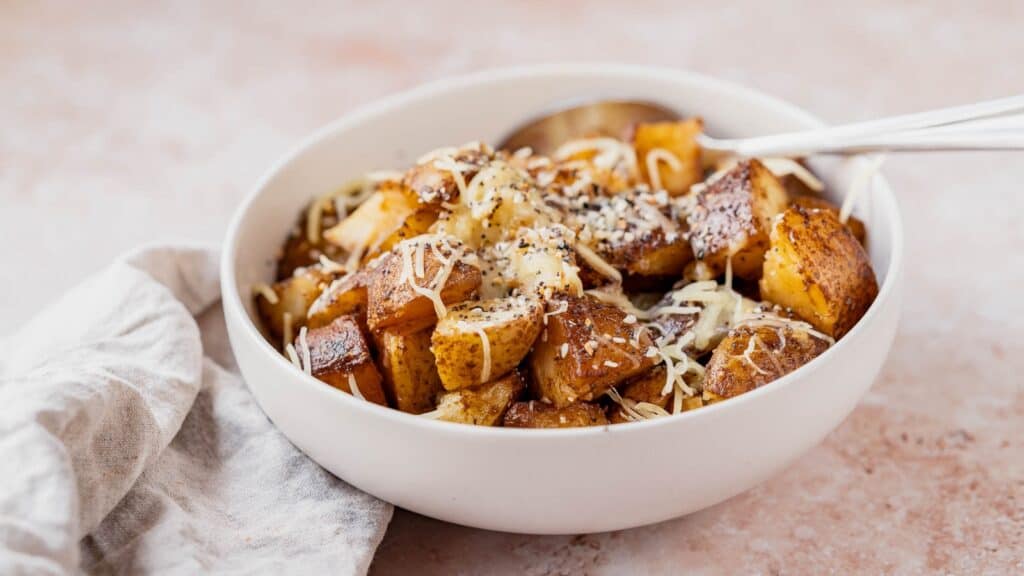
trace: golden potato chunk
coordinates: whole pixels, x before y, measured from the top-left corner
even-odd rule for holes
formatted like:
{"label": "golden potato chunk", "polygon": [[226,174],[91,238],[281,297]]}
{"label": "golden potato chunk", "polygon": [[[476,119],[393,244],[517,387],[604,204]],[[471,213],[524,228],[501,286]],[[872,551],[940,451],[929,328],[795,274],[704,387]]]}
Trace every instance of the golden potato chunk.
{"label": "golden potato chunk", "polygon": [[732,330],[729,334],[715,349],[707,366],[703,386],[710,399],[715,401],[736,396],[764,385],[795,370],[823,352],[830,346],[829,342],[804,330],[780,323],[780,326],[740,326]]}
{"label": "golden potato chunk", "polygon": [[756,280],[760,277],[765,253],[769,245],[768,235],[773,217],[786,208],[788,202],[787,193],[774,175],[758,160],[748,160],[738,164],[698,193],[696,205],[688,217],[691,247],[696,258],[695,274],[698,279],[715,278],[724,272],[731,256],[733,272],[737,277]]}
{"label": "golden potato chunk", "polygon": [[385,183],[351,213],[339,223],[324,232],[324,238],[329,242],[342,248],[348,253],[356,253],[369,255],[377,251],[384,241],[401,228],[404,222],[421,208],[417,197],[403,187],[393,183]]}
{"label": "golden potato chunk", "polygon": [[[797,197],[792,200],[791,205],[800,206],[806,210],[819,209],[828,210],[834,213],[838,218],[840,211],[840,207],[820,197],[806,195]],[[847,220],[845,224],[850,230],[859,242],[864,245],[866,241],[866,228],[863,222],[855,217],[851,216]]]}
{"label": "golden potato chunk", "polygon": [[384,379],[384,390],[392,406],[404,412],[419,414],[433,409],[435,398],[442,388],[434,357],[430,350],[431,330],[428,329],[410,333],[404,333],[392,330],[384,330],[375,336],[380,364]]}
{"label": "golden potato chunk", "polygon": [[518,402],[512,405],[505,414],[503,421],[504,427],[523,428],[566,428],[608,425],[610,423],[600,405],[584,402],[579,402],[567,405],[560,408],[544,402],[531,400],[526,402]]}
{"label": "golden potato chunk", "polygon": [[[369,347],[356,319],[351,316],[342,316],[325,326],[308,331],[306,335],[312,375],[331,386],[354,395],[360,395],[368,401],[382,405],[387,405],[381,385],[381,376],[373,362]],[[299,350],[300,359],[305,356],[300,343]]]}
{"label": "golden potato chunk", "polygon": [[660,356],[647,354],[653,343],[646,330],[634,322],[626,323],[627,314],[618,307],[603,303],[590,295],[579,298],[567,298],[564,305],[557,303],[549,304],[554,311],[560,306],[564,306],[565,312],[549,314],[546,327],[534,345],[529,361],[533,379],[532,386],[537,397],[562,408],[579,400],[593,400],[606,392],[608,388],[650,368],[661,361]]}
{"label": "golden potato chunk", "polygon": [[[623,398],[639,403],[641,402],[655,405],[666,410],[671,410],[670,404],[673,396],[671,391],[667,394],[662,394],[667,378],[667,371],[663,365],[659,365],[632,379],[621,387],[620,394]],[[620,423],[630,421],[623,413],[620,404],[613,404],[609,411],[609,419],[611,423]]]}
{"label": "golden potato chunk", "polygon": [[445,393],[440,396],[437,407],[438,419],[451,422],[489,426],[499,425],[510,406],[521,394],[526,387],[521,376],[516,370],[498,379],[478,386]]}
{"label": "golden potato chunk", "polygon": [[366,327],[366,315],[368,303],[368,287],[371,276],[369,270],[363,269],[332,281],[308,309],[308,325],[311,329],[329,324],[336,318],[343,315],[353,315],[358,318],[361,326]]}
{"label": "golden potato chunk", "polygon": [[399,327],[408,332],[434,325],[438,317],[435,302],[429,294],[438,293],[441,302],[446,306],[470,299],[475,295],[482,281],[480,269],[466,262],[466,257],[470,255],[456,239],[446,237],[443,242],[436,236],[422,236],[399,243],[392,252],[373,272],[368,291],[368,324],[371,330],[377,331],[390,327]]}
{"label": "golden potato chunk", "polygon": [[287,328],[291,330],[291,336],[297,334],[299,327],[305,324],[307,311],[319,295],[323,286],[330,281],[331,276],[315,268],[300,268],[297,273],[291,277],[273,284],[271,288],[278,300],[274,303],[261,293],[256,294],[256,304],[261,316],[274,338],[280,340]]}
{"label": "golden potato chunk", "polygon": [[463,302],[450,308],[445,318],[439,321],[431,337],[432,349],[443,386],[447,391],[475,386],[503,375],[514,369],[527,354],[540,332],[544,310],[540,300],[526,297],[511,297],[491,300]]}
{"label": "golden potato chunk", "polygon": [[[661,188],[676,196],[688,192],[690,187],[703,179],[702,151],[695,138],[703,131],[703,121],[697,117],[678,122],[643,123],[637,125],[633,140],[638,162],[638,167],[642,178],[654,188]],[[657,175],[652,174],[649,168],[656,168]]]}
{"label": "golden potato chunk", "polygon": [[763,277],[759,283],[763,299],[788,309],[822,332],[838,339],[852,328],[872,303],[878,292],[878,285],[867,254],[850,229],[843,225],[831,210],[806,210],[798,205],[786,210],[774,223],[770,234],[771,247],[765,259]]}

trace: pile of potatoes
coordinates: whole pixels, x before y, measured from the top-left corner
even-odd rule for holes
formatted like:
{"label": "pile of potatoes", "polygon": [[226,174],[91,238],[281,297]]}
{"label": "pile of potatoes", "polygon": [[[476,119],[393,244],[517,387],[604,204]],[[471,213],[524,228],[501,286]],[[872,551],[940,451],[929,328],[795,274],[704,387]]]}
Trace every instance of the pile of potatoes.
{"label": "pile of potatoes", "polygon": [[[295,343],[300,329],[313,376],[338,389],[405,412],[476,425],[519,427],[566,427],[600,425],[632,420],[622,402],[672,413],[674,390],[666,390],[666,364],[658,347],[694,326],[701,313],[662,316],[656,329],[628,309],[588,292],[595,287],[620,293],[669,292],[696,280],[721,279],[728,271],[742,293],[785,322],[735,325],[701,350],[687,350],[706,367],[681,409],[692,409],[755,389],[805,364],[851,329],[877,296],[877,283],[864,248],[865,229],[855,218],[841,223],[837,207],[811,193],[791,176],[778,176],[758,159],[744,160],[714,175],[695,140],[702,123],[693,121],[636,125],[628,141],[637,155],[632,173],[587,164],[594,156],[574,156],[571,174],[548,160],[491,151],[485,146],[463,147],[449,157],[457,171],[422,162],[401,177],[375,184],[372,192],[352,213],[325,201],[316,215],[325,225],[310,236],[307,211],[281,250],[272,298],[261,292],[255,298],[266,329],[274,342]],[[572,184],[582,165],[589,170],[588,207],[643,186],[665,190],[672,199],[659,218],[668,222],[663,233],[629,236],[623,242],[585,244],[572,216],[559,213],[559,203],[546,201]],[[480,196],[481,182],[499,181],[506,197]],[[647,162],[649,154],[672,155],[674,162]],[[595,253],[612,271],[593,266]]]}

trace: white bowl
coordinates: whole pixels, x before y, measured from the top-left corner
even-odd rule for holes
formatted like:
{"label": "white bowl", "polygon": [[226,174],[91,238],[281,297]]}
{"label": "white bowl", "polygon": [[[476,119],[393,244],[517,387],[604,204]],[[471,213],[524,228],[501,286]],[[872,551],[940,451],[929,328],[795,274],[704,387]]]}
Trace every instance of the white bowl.
{"label": "white bowl", "polygon": [[[615,65],[559,65],[497,71],[434,83],[354,112],[322,129],[270,170],[236,213],[228,233],[221,267],[224,309],[232,347],[247,384],[270,419],[303,452],[337,476],[379,498],[424,515],[468,526],[523,533],[560,534],[605,531],[649,524],[697,511],[743,492],[775,474],[819,442],[845,418],[872,383],[890,347],[897,326],[902,290],[902,227],[895,198],[881,177],[861,203],[857,214],[869,226],[870,256],[882,285],[878,297],[861,321],[839,343],[805,366],[769,385],[725,402],[677,416],[633,424],[575,429],[537,430],[478,427],[434,421],[364,402],[330,387],[298,371],[266,342],[257,328],[251,298],[253,284],[272,279],[274,255],[304,203],[369,170],[404,167],[432,148],[475,140],[494,141],[514,125],[559,102],[606,97],[623,97],[657,101],[703,117],[710,134],[725,136],[754,135],[819,126],[820,122],[800,109],[747,88],[680,71]],[[837,174],[824,167],[826,179],[835,182]]]}

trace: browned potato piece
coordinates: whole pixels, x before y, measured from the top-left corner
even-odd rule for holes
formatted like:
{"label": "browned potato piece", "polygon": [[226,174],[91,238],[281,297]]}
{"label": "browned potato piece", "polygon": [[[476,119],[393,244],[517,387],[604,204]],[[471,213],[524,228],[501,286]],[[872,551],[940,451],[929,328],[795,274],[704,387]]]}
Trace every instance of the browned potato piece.
{"label": "browned potato piece", "polygon": [[683,233],[665,233],[661,228],[651,232],[642,234],[635,240],[599,246],[597,252],[602,258],[617,269],[631,275],[661,277],[679,277],[687,263],[693,259],[693,253]]}
{"label": "browned potato piece", "polygon": [[503,422],[504,427],[525,428],[565,428],[595,426],[605,425],[609,424],[604,412],[599,405],[585,402],[578,402],[558,408],[544,402],[530,400],[526,402],[516,402],[505,414]]}
{"label": "browned potato piece", "polygon": [[[449,309],[447,316],[438,322],[431,338],[432,349],[443,386],[449,391],[474,386],[505,374],[516,367],[527,354],[540,332],[543,315],[543,307],[539,300],[522,297],[463,302]],[[481,331],[486,337],[486,343],[480,336]]]}
{"label": "browned potato piece", "polygon": [[[454,257],[444,248],[439,248],[422,236],[400,243],[393,251],[391,255],[374,270],[368,291],[368,324],[371,330],[377,331],[390,327],[400,327],[405,331],[412,331],[434,325],[437,320],[437,314],[431,298],[413,289],[411,282],[424,289],[430,289],[445,268],[437,250],[447,259]],[[440,299],[446,306],[473,298],[483,279],[479,268],[466,263],[463,258],[456,258],[440,293]],[[417,277],[415,270],[409,273],[410,279],[403,278],[403,268],[408,265],[404,258],[415,258],[416,244],[425,241],[423,277]],[[449,246],[457,247],[461,244],[454,239],[449,239]]]}
{"label": "browned potato piece", "polygon": [[678,170],[674,169],[667,161],[658,159],[657,168],[662,187],[672,195],[676,196],[688,192],[689,188],[703,179],[703,170],[700,147],[696,141],[696,136],[703,131],[702,119],[692,118],[679,122],[643,123],[637,125],[634,135],[634,141],[640,174],[645,181],[654,185],[648,170],[648,160],[650,152],[660,149],[672,155],[679,163]]}
{"label": "browned potato piece", "polygon": [[321,290],[321,286],[330,281],[330,275],[313,268],[305,268],[302,272],[287,279],[274,283],[271,288],[277,297],[277,302],[273,303],[259,293],[256,297],[257,306],[265,324],[276,339],[281,339],[285,330],[285,313],[289,314],[291,319],[292,335],[297,334],[299,327],[305,324],[307,310],[317,298]]}
{"label": "browned potato piece", "polygon": [[387,329],[375,336],[381,369],[384,377],[384,388],[391,405],[402,411],[417,414],[429,411],[434,408],[434,399],[442,389],[440,380],[430,348],[431,329],[410,333],[403,333]]}
{"label": "browned potato piece", "polygon": [[516,370],[501,378],[476,387],[443,393],[437,403],[438,419],[451,422],[489,426],[499,425],[508,409],[526,388],[521,376]]}
{"label": "browned potato piece", "polygon": [[866,252],[850,230],[840,222],[833,212],[826,210],[806,210],[798,205],[788,209],[775,221],[771,231],[771,246],[764,263],[764,273],[760,285],[762,297],[768,301],[789,309],[819,330],[837,339],[849,331],[870,306],[878,292],[877,282]]}
{"label": "browned potato piece", "polygon": [[[791,205],[800,206],[806,210],[817,209],[822,209],[831,211],[838,216],[840,211],[839,207],[824,199],[816,196],[799,196],[792,200]],[[861,244],[864,245],[866,241],[866,227],[862,221],[852,216],[847,219],[846,225]]]}
{"label": "browned potato piece", "polygon": [[829,342],[798,328],[786,326],[741,326],[732,330],[729,334],[715,349],[707,366],[703,387],[716,400],[733,397],[759,387],[795,370],[823,352],[829,347]]}
{"label": "browned potato piece", "polygon": [[760,277],[765,253],[769,245],[768,235],[773,217],[784,209],[788,202],[786,191],[772,173],[757,160],[748,160],[737,165],[697,194],[697,204],[688,217],[691,247],[697,260],[695,270],[696,277],[702,279],[715,278],[723,273],[731,255],[733,273],[739,278],[756,279]]}
{"label": "browned potato piece", "polygon": [[536,397],[562,408],[579,400],[593,400],[606,392],[608,388],[648,369],[661,361],[657,355],[646,355],[653,344],[645,329],[635,323],[626,324],[627,314],[615,306],[603,303],[591,296],[580,298],[566,298],[566,312],[550,315],[542,335],[534,344],[534,349],[529,358]]}
{"label": "browned potato piece", "polygon": [[338,224],[324,232],[324,236],[327,241],[342,248],[348,253],[359,252],[369,255],[379,248],[383,242],[402,227],[403,223],[421,208],[417,197],[401,186],[393,183],[386,183],[373,193],[356,209]]}
{"label": "browned potato piece", "polygon": [[331,282],[326,290],[320,295],[309,309],[308,326],[314,328],[326,325],[339,316],[352,314],[359,318],[361,326],[366,326],[366,314],[368,302],[368,286],[371,275],[369,270],[363,269]]}
{"label": "browned potato piece", "polygon": [[[663,409],[670,410],[670,405],[673,396],[671,392],[667,394],[661,394],[667,379],[666,369],[663,365],[659,365],[629,381],[621,387],[620,393],[622,397],[633,401],[653,404]],[[621,406],[613,404],[609,412],[609,420],[613,423],[628,422],[627,418],[623,415]]]}
{"label": "browned potato piece", "polygon": [[310,365],[313,376],[334,387],[354,395],[358,393],[351,388],[353,381],[359,393],[368,401],[382,405],[386,405],[384,393],[381,387],[381,376],[373,362],[369,347],[356,319],[352,316],[340,316],[328,325],[308,331],[306,338],[310,355]]}
{"label": "browned potato piece", "polygon": [[391,249],[401,241],[426,233],[437,220],[439,212],[436,208],[425,206],[419,207],[405,219],[399,227],[378,246],[377,251],[370,253],[366,256],[371,257],[377,253],[387,251]]}

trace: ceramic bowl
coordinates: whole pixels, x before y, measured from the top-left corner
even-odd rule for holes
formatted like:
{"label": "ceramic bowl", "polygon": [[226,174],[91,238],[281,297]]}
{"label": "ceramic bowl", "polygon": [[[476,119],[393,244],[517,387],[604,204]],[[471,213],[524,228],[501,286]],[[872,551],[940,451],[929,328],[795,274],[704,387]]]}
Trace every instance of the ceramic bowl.
{"label": "ceramic bowl", "polygon": [[[796,107],[750,89],[678,70],[591,64],[509,69],[442,81],[375,103],[326,126],[271,168],[237,211],[227,235],[221,268],[224,308],[232,346],[245,380],[267,416],[303,452],[343,480],[386,501],[428,516],[473,527],[536,534],[584,533],[629,528],[688,514],[732,497],[773,476],[818,443],[848,415],[875,379],[894,338],[900,309],[902,266],[902,227],[896,201],[882,176],[859,202],[856,213],[869,227],[869,253],[880,282],[880,293],[864,317],[841,341],[804,367],[768,385],[728,401],[672,417],[624,425],[574,429],[541,430],[489,428],[440,422],[373,405],[331,388],[296,369],[261,336],[252,302],[252,285],[273,279],[273,257],[306,202],[367,171],[408,166],[420,155],[434,148],[476,140],[495,141],[518,123],[560,103],[600,98],[631,98],[660,102],[705,119],[707,131],[715,136],[750,136],[821,126],[818,120]],[[815,166],[834,191],[843,187],[843,174],[837,167]]]}

